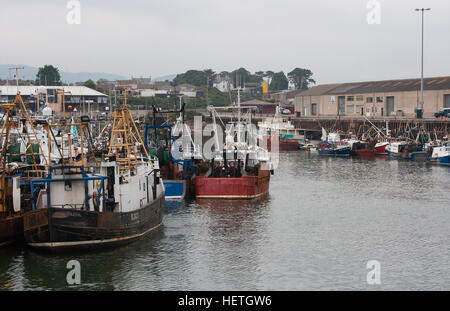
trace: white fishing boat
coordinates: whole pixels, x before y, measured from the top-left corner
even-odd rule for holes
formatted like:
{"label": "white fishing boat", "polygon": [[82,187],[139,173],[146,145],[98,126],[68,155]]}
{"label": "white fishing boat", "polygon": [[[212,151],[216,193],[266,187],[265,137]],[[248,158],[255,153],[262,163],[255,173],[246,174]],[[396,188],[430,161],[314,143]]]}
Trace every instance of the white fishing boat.
{"label": "white fishing boat", "polygon": [[[49,173],[46,178],[30,180],[30,186],[33,199],[33,211],[24,214],[24,234],[26,242],[33,247],[55,251],[92,248],[131,242],[148,234],[161,226],[165,203],[163,183],[161,179],[157,160],[151,160],[127,105],[125,96],[125,105],[115,111],[110,138],[109,150],[98,157],[91,145],[89,154],[81,153],[80,163],[67,162],[49,168]],[[78,125],[82,134],[89,122],[89,118],[84,117]],[[83,147],[83,134],[80,138]]]}

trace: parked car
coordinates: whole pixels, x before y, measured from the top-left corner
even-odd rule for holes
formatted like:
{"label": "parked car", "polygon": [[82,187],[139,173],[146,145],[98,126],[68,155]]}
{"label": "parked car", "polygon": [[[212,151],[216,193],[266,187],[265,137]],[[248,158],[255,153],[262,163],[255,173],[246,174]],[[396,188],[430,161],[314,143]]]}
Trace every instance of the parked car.
{"label": "parked car", "polygon": [[292,114],[291,110],[287,109],[283,109],[285,110],[282,110],[282,114],[287,115]]}
{"label": "parked car", "polygon": [[450,108],[444,108],[442,109],[438,112],[435,113],[435,117],[438,118],[442,116],[445,117],[450,117]]}

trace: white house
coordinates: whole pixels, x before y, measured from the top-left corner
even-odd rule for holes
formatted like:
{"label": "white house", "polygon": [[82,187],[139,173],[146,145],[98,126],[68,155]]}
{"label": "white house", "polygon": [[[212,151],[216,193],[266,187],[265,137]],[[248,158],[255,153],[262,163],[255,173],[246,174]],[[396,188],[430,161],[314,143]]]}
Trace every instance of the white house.
{"label": "white house", "polygon": [[228,76],[217,76],[216,80],[214,81],[213,86],[222,92],[227,92],[232,89],[233,89],[233,83],[232,79]]}

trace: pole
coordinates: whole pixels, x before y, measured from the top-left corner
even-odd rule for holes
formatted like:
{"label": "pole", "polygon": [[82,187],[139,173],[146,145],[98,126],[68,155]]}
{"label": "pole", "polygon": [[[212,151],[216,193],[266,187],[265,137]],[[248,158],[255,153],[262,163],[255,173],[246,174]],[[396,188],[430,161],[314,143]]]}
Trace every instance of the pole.
{"label": "pole", "polygon": [[421,17],[422,21],[421,28],[421,103],[420,107],[423,115],[424,103],[424,12],[427,11],[431,10],[431,8],[422,8],[418,9],[415,9],[415,11],[421,11],[422,16]]}

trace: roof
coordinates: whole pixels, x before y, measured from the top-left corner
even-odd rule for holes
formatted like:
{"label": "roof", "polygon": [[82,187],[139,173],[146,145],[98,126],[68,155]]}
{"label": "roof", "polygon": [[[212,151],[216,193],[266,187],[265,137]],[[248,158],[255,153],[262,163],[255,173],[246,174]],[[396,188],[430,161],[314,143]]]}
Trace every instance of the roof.
{"label": "roof", "polygon": [[[335,84],[327,84],[316,86],[298,94],[298,96],[314,96],[340,94],[352,94],[375,93],[400,92],[415,91],[420,90],[421,79],[403,79],[401,80],[387,80],[379,81],[359,82]],[[450,90],[450,76],[444,77],[424,78],[424,90]]]}
{"label": "roof", "polygon": [[312,87],[309,89],[299,93],[297,96],[318,96],[323,95],[335,88],[340,84],[322,84],[324,85],[320,85]]}
{"label": "roof", "polygon": [[[57,89],[72,93],[67,95],[78,96],[107,96],[107,95],[85,86],[19,86],[19,90],[21,94],[25,96],[34,95],[38,94],[39,90],[46,89]],[[0,86],[0,95],[7,96],[12,96],[16,95],[17,91],[17,86]]]}

